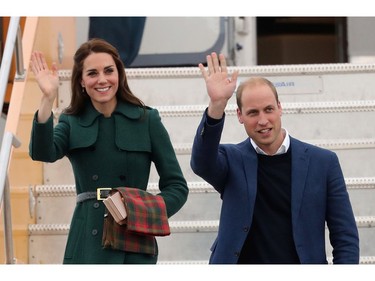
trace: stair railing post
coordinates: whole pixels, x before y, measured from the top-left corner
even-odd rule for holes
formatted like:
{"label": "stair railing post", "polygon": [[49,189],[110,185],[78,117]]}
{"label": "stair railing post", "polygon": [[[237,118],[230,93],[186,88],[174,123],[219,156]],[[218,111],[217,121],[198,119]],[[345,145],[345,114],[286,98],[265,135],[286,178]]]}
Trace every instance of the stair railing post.
{"label": "stair railing post", "polygon": [[11,132],[7,132],[4,134],[3,141],[1,146],[0,155],[0,205],[3,201],[4,227],[5,240],[6,256],[6,263],[11,264],[15,263],[15,260],[13,252],[13,238],[12,231],[11,212],[10,193],[8,177],[8,168],[9,162],[12,146],[19,147],[21,143]]}
{"label": "stair railing post", "polygon": [[6,264],[15,264],[16,260],[14,256],[13,243],[12,223],[11,218],[11,210],[10,195],[10,191],[8,178],[6,175],[6,178],[4,188],[4,198],[3,196],[4,202],[4,211],[3,209],[4,215],[4,228],[5,240]]}

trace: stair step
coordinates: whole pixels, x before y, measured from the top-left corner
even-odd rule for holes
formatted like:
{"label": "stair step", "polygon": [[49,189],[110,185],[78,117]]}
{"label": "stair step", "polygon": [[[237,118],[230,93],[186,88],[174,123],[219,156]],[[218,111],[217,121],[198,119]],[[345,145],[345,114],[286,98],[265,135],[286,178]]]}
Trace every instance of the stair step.
{"label": "stair step", "polygon": [[158,261],[157,264],[160,265],[205,265],[209,264],[208,261],[208,260],[178,260],[174,261]]}
{"label": "stair step", "polygon": [[[208,261],[204,260],[196,260],[198,261],[192,260],[178,260],[176,261],[159,261],[158,264],[163,265],[204,265],[208,264]],[[360,259],[360,264],[375,264],[375,256],[361,256]],[[332,257],[328,257],[327,259],[330,265],[331,263],[332,265]]]}
{"label": "stair step", "polygon": [[[325,139],[350,139],[354,136],[361,138],[372,138],[375,134],[375,126],[358,126],[358,124],[364,124],[373,117],[375,110],[375,100],[353,100],[351,101],[302,102],[286,103],[282,103],[283,111],[283,123],[291,135],[303,139],[310,139],[314,140]],[[158,109],[164,125],[169,133],[172,143],[176,144],[185,143],[192,143],[200,120],[207,105],[174,105],[154,107]],[[241,141],[247,137],[246,133],[239,123],[237,118],[236,111],[237,107],[233,102],[226,107],[226,122],[223,131],[222,138],[222,142],[236,142]],[[61,112],[61,108],[54,111],[57,119]],[[184,126],[180,126],[183,121]]]}
{"label": "stair step", "polygon": [[[34,191],[34,195],[36,218],[37,223],[47,224],[52,223],[70,223],[73,211],[76,204],[76,196],[75,185],[36,185]],[[198,220],[215,220],[219,219],[221,204],[220,196],[212,186],[203,181],[198,181],[194,182],[188,182],[189,192],[188,200],[181,210],[171,217],[170,221]],[[375,201],[375,177],[365,177],[361,178],[345,178],[349,194],[352,202],[353,210],[356,216],[375,216],[375,206],[371,203]],[[159,192],[158,183],[149,183],[147,190],[154,194]],[[61,212],[62,208],[66,211]]]}
{"label": "stair step", "polygon": [[[76,196],[75,185],[73,184],[62,184],[60,185],[36,185],[35,188],[36,196],[46,197],[55,196],[63,197],[64,196]],[[375,189],[375,177],[348,177],[344,179],[348,190]],[[201,194],[214,193],[218,192],[208,183],[203,181],[192,182],[188,182],[189,194]],[[147,189],[148,192],[155,194],[159,193],[158,183],[149,183]]]}
{"label": "stair step", "polygon": [[[171,233],[186,233],[211,232],[217,232],[219,224],[219,220],[195,221],[170,221],[169,226],[170,224]],[[30,224],[28,229],[30,234],[46,235],[53,234],[61,235],[62,234],[67,234],[69,230],[69,224]],[[362,216],[355,218],[356,222],[358,228],[375,228],[375,216]]]}
{"label": "stair step", "polygon": [[[320,139],[322,140],[307,139],[304,141],[328,149],[333,150],[339,157],[343,172],[346,177],[368,177],[373,175],[373,168],[375,165],[375,138],[342,139]],[[66,184],[74,184],[74,178],[70,163],[66,157],[53,163],[43,163],[44,169],[44,177],[45,183],[49,185]],[[202,179],[191,170],[190,164],[192,145],[192,143],[181,143],[174,146],[177,158],[187,181],[202,181]],[[152,164],[149,182],[157,182],[159,177],[154,166]],[[366,159],[368,165],[357,165]]]}
{"label": "stair step", "polygon": [[[159,262],[187,261],[191,262],[195,260],[199,263],[202,261],[208,261],[210,254],[210,248],[216,237],[219,224],[219,220],[212,220],[208,221],[170,221],[171,235],[164,237],[157,237],[159,249]],[[61,263],[69,230],[69,224],[35,224],[29,226],[29,256],[29,263]],[[361,255],[366,256],[375,256],[373,248],[375,233],[375,217],[356,217],[356,220],[360,236],[360,245]],[[327,253],[331,253],[331,247],[328,241],[328,230],[326,236],[327,246],[326,244]],[[363,263],[374,263],[372,258],[362,260]],[[54,249],[53,253],[49,252],[50,246]]]}
{"label": "stair step", "polygon": [[[369,112],[375,111],[375,100],[370,99],[368,100],[348,100],[326,101],[295,102],[288,102],[282,103],[283,110],[283,114],[292,115],[327,113]],[[201,117],[208,104],[202,104],[184,105],[178,104],[180,105],[172,105],[154,106],[159,112],[161,117]],[[226,115],[233,116],[237,115],[236,111],[237,107],[234,99],[226,106]],[[56,115],[62,110],[56,110]]]}

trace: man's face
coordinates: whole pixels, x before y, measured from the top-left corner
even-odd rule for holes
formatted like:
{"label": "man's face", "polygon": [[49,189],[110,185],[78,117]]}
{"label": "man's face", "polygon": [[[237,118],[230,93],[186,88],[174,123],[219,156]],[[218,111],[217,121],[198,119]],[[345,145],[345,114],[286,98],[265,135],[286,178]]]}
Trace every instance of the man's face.
{"label": "man's face", "polygon": [[262,150],[271,155],[275,153],[282,144],[284,137],[281,128],[281,121],[282,109],[280,103],[277,102],[275,95],[268,85],[259,83],[254,85],[250,85],[244,88],[241,99],[242,103],[241,110],[237,108],[237,116],[240,123],[243,124],[248,135]]}

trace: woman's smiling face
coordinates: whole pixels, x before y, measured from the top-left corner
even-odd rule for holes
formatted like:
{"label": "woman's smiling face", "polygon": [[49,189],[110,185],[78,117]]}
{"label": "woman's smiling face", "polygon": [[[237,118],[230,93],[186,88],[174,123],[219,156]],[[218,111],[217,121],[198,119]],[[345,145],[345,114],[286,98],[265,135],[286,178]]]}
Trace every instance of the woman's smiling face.
{"label": "woman's smiling face", "polygon": [[84,61],[83,65],[82,78],[81,84],[85,89],[93,104],[96,109],[100,111],[101,108],[106,107],[104,108],[112,107],[114,108],[117,103],[116,94],[118,90],[119,84],[119,74],[115,63],[111,55],[106,53],[91,53]]}

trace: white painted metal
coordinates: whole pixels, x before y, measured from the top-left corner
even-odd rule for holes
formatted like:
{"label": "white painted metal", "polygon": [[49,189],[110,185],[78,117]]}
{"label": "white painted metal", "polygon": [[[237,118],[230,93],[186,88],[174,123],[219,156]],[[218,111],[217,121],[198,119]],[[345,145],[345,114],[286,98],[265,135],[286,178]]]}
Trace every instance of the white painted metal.
{"label": "white painted metal", "polygon": [[0,205],[3,205],[4,225],[5,251],[6,255],[5,254],[7,264],[13,264],[16,262],[16,258],[14,257],[13,244],[13,233],[11,209],[10,199],[11,201],[8,177],[8,168],[11,151],[13,147],[19,147],[21,143],[19,141],[13,134],[9,132],[5,132],[2,143],[0,153]]}
{"label": "white painted metal", "polygon": [[11,17],[10,20],[5,44],[4,51],[1,58],[0,77],[0,108],[2,109],[8,83],[9,75],[10,70],[17,37],[19,27],[20,17]]}

